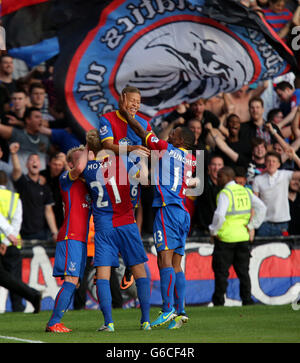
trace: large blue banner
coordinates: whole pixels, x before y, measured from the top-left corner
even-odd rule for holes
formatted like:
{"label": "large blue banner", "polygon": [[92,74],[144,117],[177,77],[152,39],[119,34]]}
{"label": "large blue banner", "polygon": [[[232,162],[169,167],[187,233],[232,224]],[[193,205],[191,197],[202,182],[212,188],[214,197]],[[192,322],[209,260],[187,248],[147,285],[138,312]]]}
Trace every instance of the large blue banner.
{"label": "large blue banner", "polygon": [[[209,13],[211,1],[198,0],[196,6],[189,1],[179,0],[168,1],[156,0],[151,1],[139,0],[126,1],[122,0],[111,1],[100,13],[95,7],[94,13],[98,20],[88,31],[82,26],[72,27],[72,42],[81,37],[70,57],[70,48],[65,37],[60,43],[61,52],[56,70],[56,80],[66,100],[68,109],[73,119],[85,130],[98,127],[98,119],[102,114],[117,108],[118,98],[123,87],[129,85],[138,87],[142,94],[141,115],[151,118],[165,112],[184,101],[191,102],[201,97],[208,98],[222,92],[231,92],[246,84],[275,77],[289,70],[293,54],[270,29],[258,14],[233,1],[226,1],[226,10],[233,3],[241,10],[238,23],[234,17],[233,24],[217,21],[218,15],[216,10],[211,17]],[[248,27],[239,25],[244,17]],[[67,68],[64,63],[65,58],[69,60]]]}
{"label": "large blue banner", "polygon": [[208,98],[222,92],[231,92],[246,84],[251,84],[257,81],[269,79],[288,71],[294,62],[293,53],[277,36],[258,13],[244,6],[237,0],[116,0],[58,1],[36,0],[3,0],[3,23],[6,29],[8,53],[23,59],[31,66],[56,55],[54,80],[60,100],[65,102],[67,112],[75,127],[82,131],[98,127],[99,116],[116,108],[121,89],[128,85],[137,86],[142,92],[141,114],[150,119],[166,112],[184,101],[192,102],[201,97]]}

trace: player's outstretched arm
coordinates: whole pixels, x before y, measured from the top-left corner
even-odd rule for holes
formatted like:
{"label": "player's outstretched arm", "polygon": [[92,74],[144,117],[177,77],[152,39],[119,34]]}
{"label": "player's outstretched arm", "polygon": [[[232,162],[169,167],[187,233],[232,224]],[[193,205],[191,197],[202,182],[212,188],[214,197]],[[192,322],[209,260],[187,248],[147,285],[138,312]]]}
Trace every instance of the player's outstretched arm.
{"label": "player's outstretched arm", "polygon": [[10,145],[9,150],[10,148],[11,159],[13,167],[12,176],[13,181],[14,181],[18,180],[21,176],[22,175],[22,171],[20,161],[17,152],[19,151],[20,145],[19,143],[15,142],[11,144]]}

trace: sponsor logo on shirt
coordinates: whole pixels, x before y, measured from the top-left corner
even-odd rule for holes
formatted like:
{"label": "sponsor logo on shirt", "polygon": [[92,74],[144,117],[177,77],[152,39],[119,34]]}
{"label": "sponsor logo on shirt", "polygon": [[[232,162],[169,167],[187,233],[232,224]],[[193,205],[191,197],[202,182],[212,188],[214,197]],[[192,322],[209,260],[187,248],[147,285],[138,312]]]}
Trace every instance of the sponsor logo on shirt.
{"label": "sponsor logo on shirt", "polygon": [[153,136],[152,138],[151,136],[151,142],[154,143],[158,143],[159,139],[157,137]]}
{"label": "sponsor logo on shirt", "polygon": [[125,137],[119,140],[119,145],[127,145],[125,144],[129,145],[133,145],[132,141],[127,137]]}

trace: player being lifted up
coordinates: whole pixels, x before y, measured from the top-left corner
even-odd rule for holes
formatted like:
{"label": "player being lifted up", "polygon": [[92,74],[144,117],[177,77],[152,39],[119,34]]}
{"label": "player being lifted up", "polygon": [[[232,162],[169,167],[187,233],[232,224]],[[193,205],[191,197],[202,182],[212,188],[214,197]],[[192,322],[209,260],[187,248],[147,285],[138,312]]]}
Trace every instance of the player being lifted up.
{"label": "player being lifted up", "polygon": [[[99,128],[100,138],[103,149],[112,150],[117,155],[122,154],[124,149],[128,153],[134,151],[141,156],[149,156],[150,153],[148,149],[142,145],[142,139],[134,133],[130,126],[121,114],[119,110],[108,112],[99,117]],[[141,98],[141,94],[138,88],[130,86],[126,86],[122,91],[122,93],[126,93],[127,97],[127,110],[133,118],[134,117],[145,130],[151,131],[151,127],[148,121],[136,114],[140,110]],[[121,289],[127,289],[132,285],[133,281],[131,269],[127,266],[120,285]],[[138,186],[138,193],[140,193],[140,187]],[[126,148],[121,148],[126,144]],[[137,203],[136,208],[137,211],[138,204]]]}
{"label": "player being lifted up", "polygon": [[[142,145],[142,139],[137,135],[134,132],[130,126],[121,114],[119,110],[106,113],[99,118],[99,133],[103,149],[112,150],[117,155],[123,153],[119,146],[127,144],[127,152],[137,151],[140,155],[149,156],[149,150]],[[126,107],[127,111],[132,117],[136,119],[143,129],[151,132],[151,127],[148,121],[137,115],[140,107],[141,99],[140,91],[135,87],[128,86],[123,89],[122,94],[127,94],[127,102]]]}
{"label": "player being lifted up", "polygon": [[92,200],[92,211],[94,219],[95,233],[95,254],[94,265],[96,269],[96,285],[99,304],[104,317],[104,325],[97,330],[114,332],[114,323],[112,317],[112,299],[109,281],[110,280],[111,266],[119,267],[119,252],[126,266],[130,266],[136,282],[137,292],[141,308],[141,329],[150,331],[150,281],[147,276],[144,264],[148,259],[135,221],[130,194],[130,187],[128,171],[136,175],[138,170],[130,160],[126,166],[121,156],[104,153],[97,153],[101,150],[101,146],[98,130],[90,130],[87,134],[87,147],[89,151],[89,159],[82,174],[91,192]]}
{"label": "player being lifted up", "polygon": [[[156,209],[153,231],[155,244],[158,256],[158,266],[160,273],[161,291],[163,303],[162,311],[156,320],[151,323],[152,327],[159,326],[171,320],[168,329],[180,328],[188,319],[184,309],[185,295],[185,275],[181,268],[181,261],[184,254],[186,238],[190,227],[190,216],[184,205],[185,191],[188,187],[188,181],[191,179],[196,163],[192,155],[187,152],[191,148],[194,143],[194,135],[188,128],[182,127],[178,127],[170,134],[168,142],[158,139],[153,133],[146,130],[136,121],[128,111],[127,100],[127,96],[124,92],[120,97],[119,108],[120,114],[125,118],[130,126],[135,132],[140,137],[145,141],[146,146],[152,150],[160,151],[159,159],[155,167],[155,188],[153,205]],[[176,314],[174,306],[176,307]]]}

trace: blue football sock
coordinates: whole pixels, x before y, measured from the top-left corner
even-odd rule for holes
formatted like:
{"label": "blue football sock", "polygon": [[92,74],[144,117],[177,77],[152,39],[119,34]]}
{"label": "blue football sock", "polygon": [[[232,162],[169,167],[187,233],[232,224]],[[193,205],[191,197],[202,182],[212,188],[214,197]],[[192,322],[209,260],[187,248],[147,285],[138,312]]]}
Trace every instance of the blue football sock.
{"label": "blue football sock", "polygon": [[169,268],[164,268],[160,270],[160,278],[161,292],[163,304],[163,309],[161,309],[165,312],[169,312],[172,310],[174,302],[174,293],[175,277],[175,273],[173,267],[167,267]]}
{"label": "blue football sock", "polygon": [[149,278],[138,278],[136,281],[137,293],[140,304],[142,316],[141,317],[141,323],[146,322],[150,322],[150,282]]}
{"label": "blue football sock", "polygon": [[113,322],[112,315],[112,297],[110,288],[110,284],[109,280],[103,279],[97,279],[96,281],[97,293],[98,301],[102,312],[104,317],[104,323],[107,327],[109,325],[108,324]]}
{"label": "blue football sock", "polygon": [[72,283],[68,282],[64,282],[56,297],[55,302],[55,303],[52,315],[48,323],[49,326],[53,326],[55,324],[60,322],[63,316],[69,305],[76,288],[76,285]]}
{"label": "blue football sock", "polygon": [[185,313],[185,309],[184,305],[185,299],[185,291],[186,281],[184,273],[181,270],[180,272],[176,273],[175,287],[174,292],[174,297],[175,307],[178,314],[183,313]]}

